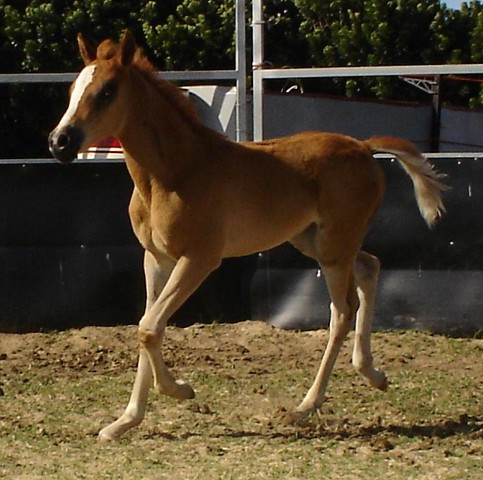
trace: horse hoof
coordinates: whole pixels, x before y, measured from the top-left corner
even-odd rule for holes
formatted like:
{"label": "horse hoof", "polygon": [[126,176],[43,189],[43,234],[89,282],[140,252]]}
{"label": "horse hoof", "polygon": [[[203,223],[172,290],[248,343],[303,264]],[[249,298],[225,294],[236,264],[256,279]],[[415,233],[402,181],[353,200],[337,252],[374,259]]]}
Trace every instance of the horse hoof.
{"label": "horse hoof", "polygon": [[274,420],[278,423],[285,426],[290,426],[305,427],[307,424],[308,418],[314,410],[313,408],[300,409],[300,406],[293,410],[288,410],[284,408],[277,409],[273,416]]}
{"label": "horse hoof", "polygon": [[97,438],[100,443],[106,443],[115,441],[118,438],[115,436],[111,435],[104,431],[106,429],[104,429],[100,431]]}
{"label": "horse hoof", "polygon": [[384,372],[377,370],[376,372],[377,374],[374,379],[371,380],[371,385],[376,388],[382,391],[386,391],[389,385],[389,383],[388,379],[384,373]]}
{"label": "horse hoof", "polygon": [[378,387],[380,390],[385,391],[388,389],[389,383],[389,379],[388,381],[387,377],[384,377],[383,381],[381,383]]}
{"label": "horse hoof", "polygon": [[174,393],[174,397],[180,400],[186,400],[195,398],[195,393],[191,386],[187,383],[181,380],[177,380],[176,383],[176,390]]}

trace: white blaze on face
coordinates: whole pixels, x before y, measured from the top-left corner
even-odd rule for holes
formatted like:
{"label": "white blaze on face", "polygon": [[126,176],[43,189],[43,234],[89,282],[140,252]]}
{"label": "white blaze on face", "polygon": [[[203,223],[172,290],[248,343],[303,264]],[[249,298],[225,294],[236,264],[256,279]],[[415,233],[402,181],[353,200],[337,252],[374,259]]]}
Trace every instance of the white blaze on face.
{"label": "white blaze on face", "polygon": [[69,124],[76,112],[81,99],[86,89],[93,79],[96,66],[94,65],[89,65],[84,68],[80,73],[75,82],[73,91],[72,92],[68,108],[59,123],[57,128],[61,128]]}

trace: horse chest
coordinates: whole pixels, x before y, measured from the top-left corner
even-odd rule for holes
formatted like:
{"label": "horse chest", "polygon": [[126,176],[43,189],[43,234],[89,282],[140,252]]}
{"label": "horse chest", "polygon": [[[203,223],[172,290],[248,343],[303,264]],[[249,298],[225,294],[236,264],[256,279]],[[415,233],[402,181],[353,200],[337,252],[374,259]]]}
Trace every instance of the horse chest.
{"label": "horse chest", "polygon": [[151,225],[149,208],[144,204],[135,191],[132,197],[129,207],[129,213],[133,230],[141,245],[147,250],[152,250],[152,227]]}
{"label": "horse chest", "polygon": [[134,233],[143,247],[155,255],[158,253],[169,256],[173,258],[178,258],[183,248],[183,236],[179,229],[180,219],[182,212],[176,206],[167,202],[159,204],[152,202],[148,205],[135,189],[129,207],[129,213]]}

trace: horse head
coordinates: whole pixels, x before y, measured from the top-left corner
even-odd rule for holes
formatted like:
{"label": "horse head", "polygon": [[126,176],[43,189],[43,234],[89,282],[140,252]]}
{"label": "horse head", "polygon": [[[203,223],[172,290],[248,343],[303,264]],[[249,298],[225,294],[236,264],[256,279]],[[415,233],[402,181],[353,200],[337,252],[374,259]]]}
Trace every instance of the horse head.
{"label": "horse head", "polygon": [[77,38],[80,54],[85,64],[84,68],[71,86],[69,106],[58,124],[49,136],[49,148],[54,157],[63,163],[69,163],[73,161],[79,152],[85,150],[94,143],[108,136],[117,136],[126,123],[128,110],[127,101],[128,97],[129,67],[133,61],[137,48],[134,38],[129,31],[125,31],[119,46],[110,40],[104,40],[96,49],[88,44],[80,32]]}

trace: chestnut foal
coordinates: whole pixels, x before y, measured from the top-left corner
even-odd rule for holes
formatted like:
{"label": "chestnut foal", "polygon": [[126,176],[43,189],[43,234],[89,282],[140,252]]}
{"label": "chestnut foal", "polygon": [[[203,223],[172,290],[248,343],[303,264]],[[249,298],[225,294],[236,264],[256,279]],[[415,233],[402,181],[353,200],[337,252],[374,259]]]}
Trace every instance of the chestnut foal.
{"label": "chestnut foal", "polygon": [[137,47],[130,33],[126,31],[119,45],[107,39],[94,50],[78,35],[80,53],[86,65],[72,85],[69,108],[49,137],[50,152],[63,163],[73,162],[78,152],[107,136],[119,137],[123,147],[127,167],[135,185],[129,208],[133,229],[145,251],[144,265],[147,291],[146,310],[139,324],[140,353],[136,378],[129,403],[122,417],[100,431],[100,440],[114,439],[143,420],[152,381],[159,392],[180,399],[194,398],[194,392],[188,384],[173,377],[164,362],[161,347],[167,321],[224,258],[252,254],[289,241],[304,254],[317,260],[325,277],[331,300],[331,312],[329,340],[314,382],[294,414],[303,417],[321,407],[331,371],[343,341],[355,320],[355,341],[352,360],[355,367],[373,387],[384,389],[388,386],[385,374],[373,366],[370,342],[371,327],[379,265],[378,259],[360,250],[362,241],[383,197],[385,183],[381,167],[372,154],[383,151],[394,155],[411,178],[419,210],[430,227],[443,213],[441,177],[411,143],[397,138],[377,137],[362,141],[338,134],[309,132],[278,139],[254,143],[235,143],[204,126],[179,88],[157,77],[152,66]]}

